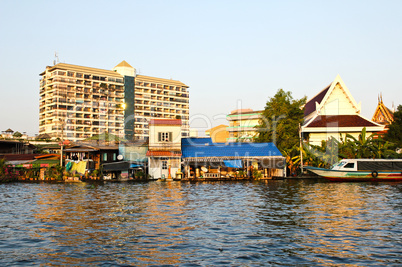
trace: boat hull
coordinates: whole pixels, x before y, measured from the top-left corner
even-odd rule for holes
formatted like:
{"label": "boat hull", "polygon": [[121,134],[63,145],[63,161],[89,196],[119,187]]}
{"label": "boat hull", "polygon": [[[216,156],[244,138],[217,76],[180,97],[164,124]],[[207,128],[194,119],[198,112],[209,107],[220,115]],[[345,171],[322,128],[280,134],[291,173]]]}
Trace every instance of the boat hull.
{"label": "boat hull", "polygon": [[341,182],[383,182],[398,181],[402,181],[402,172],[381,171],[377,172],[363,171],[351,171],[333,170],[320,168],[310,167],[305,167],[310,171],[330,181]]}

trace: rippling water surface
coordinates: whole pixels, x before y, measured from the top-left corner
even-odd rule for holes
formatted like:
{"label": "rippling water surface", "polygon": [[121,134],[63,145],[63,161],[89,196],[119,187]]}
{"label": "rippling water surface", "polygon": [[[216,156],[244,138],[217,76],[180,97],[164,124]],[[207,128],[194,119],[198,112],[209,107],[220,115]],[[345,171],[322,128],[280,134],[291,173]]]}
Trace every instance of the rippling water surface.
{"label": "rippling water surface", "polygon": [[241,182],[187,183],[176,182],[124,183],[90,184],[86,183],[62,184],[0,184],[0,266],[89,266],[146,266],[150,265],[181,266],[264,266],[274,265],[327,266],[402,266],[402,183],[331,183],[316,181],[285,180],[262,183]]}

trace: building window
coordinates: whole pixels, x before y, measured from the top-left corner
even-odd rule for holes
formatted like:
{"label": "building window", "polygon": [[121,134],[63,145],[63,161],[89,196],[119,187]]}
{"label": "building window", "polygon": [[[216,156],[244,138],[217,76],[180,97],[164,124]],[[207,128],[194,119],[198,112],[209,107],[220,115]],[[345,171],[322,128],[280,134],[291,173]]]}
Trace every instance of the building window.
{"label": "building window", "polygon": [[159,132],[158,135],[158,141],[161,142],[172,142],[172,132]]}
{"label": "building window", "polygon": [[107,161],[107,157],[108,159],[107,155],[108,157],[107,153],[103,153],[103,161]]}
{"label": "building window", "polygon": [[163,160],[162,163],[162,170],[167,170],[168,169],[167,164],[167,160]]}

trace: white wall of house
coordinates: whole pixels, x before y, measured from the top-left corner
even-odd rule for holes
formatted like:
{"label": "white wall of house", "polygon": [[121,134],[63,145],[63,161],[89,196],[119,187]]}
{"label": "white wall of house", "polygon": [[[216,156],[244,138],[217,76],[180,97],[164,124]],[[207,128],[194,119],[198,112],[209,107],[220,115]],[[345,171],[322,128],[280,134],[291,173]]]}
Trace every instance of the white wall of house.
{"label": "white wall of house", "polygon": [[[169,170],[172,178],[176,178],[176,173],[181,169],[180,165],[181,161],[180,153],[181,155],[181,123],[171,125],[172,121],[168,119],[165,124],[163,120],[158,120],[149,124],[149,147],[148,152],[150,153],[148,159],[148,173],[155,179],[168,178]],[[170,154],[176,154],[179,156],[173,156]],[[170,155],[168,156],[162,156],[164,155]]]}
{"label": "white wall of house", "polygon": [[[181,147],[181,125],[150,125],[149,134],[149,148],[150,150],[155,149],[180,149]],[[159,140],[159,133],[171,133],[171,141],[167,140],[163,141]]]}
{"label": "white wall of house", "polygon": [[168,178],[169,170],[169,165],[170,167],[171,178],[176,178],[176,173],[181,169],[180,166],[180,158],[155,158],[151,157],[148,162],[149,166],[149,170],[148,168],[149,174],[153,179]]}

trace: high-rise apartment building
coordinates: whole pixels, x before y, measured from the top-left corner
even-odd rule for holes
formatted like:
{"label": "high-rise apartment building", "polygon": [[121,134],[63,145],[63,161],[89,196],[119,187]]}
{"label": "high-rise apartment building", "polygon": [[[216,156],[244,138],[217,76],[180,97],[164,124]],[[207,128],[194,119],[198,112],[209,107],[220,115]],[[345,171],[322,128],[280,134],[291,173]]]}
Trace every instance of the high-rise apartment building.
{"label": "high-rise apartment building", "polygon": [[41,73],[40,88],[40,106],[39,133],[74,141],[82,140],[105,132],[131,140],[143,140],[149,137],[148,122],[153,118],[182,119],[182,136],[189,136],[189,99],[188,86],[178,81],[140,75],[136,75],[135,69],[124,61],[111,70],[93,68],[61,63],[48,67]]}

